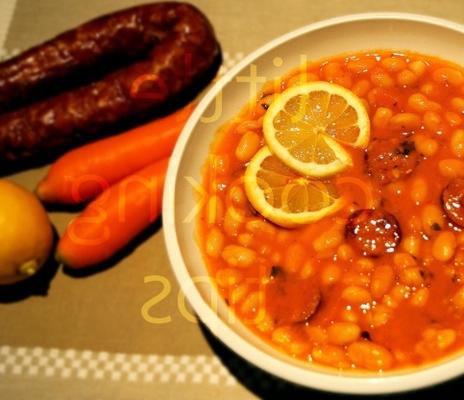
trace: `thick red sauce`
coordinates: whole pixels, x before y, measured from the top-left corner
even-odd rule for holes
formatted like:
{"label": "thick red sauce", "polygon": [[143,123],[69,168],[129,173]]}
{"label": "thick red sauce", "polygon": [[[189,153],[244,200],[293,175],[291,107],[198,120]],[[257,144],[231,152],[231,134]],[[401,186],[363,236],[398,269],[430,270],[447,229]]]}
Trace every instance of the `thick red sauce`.
{"label": "thick red sauce", "polygon": [[[292,356],[337,368],[387,370],[419,365],[440,359],[464,347],[464,235],[459,225],[451,221],[441,206],[442,191],[452,180],[464,176],[464,72],[460,67],[442,60],[418,54],[375,51],[375,52],[336,57],[309,64],[305,71],[295,70],[277,82],[265,84],[259,99],[218,132],[205,167],[204,186],[210,198],[198,221],[200,243],[211,275],[215,279],[220,293],[240,320],[265,340]],[[347,148],[353,159],[353,166],[336,176],[340,195],[347,205],[334,215],[298,229],[285,229],[268,222],[253,210],[245,196],[242,179],[248,161],[236,158],[236,150],[247,131],[259,136],[259,147],[263,145],[262,117],[273,93],[285,89],[303,79],[329,81],[350,89],[365,102],[371,122],[370,144],[367,150]],[[400,226],[401,240],[393,252],[374,257],[366,256],[345,233],[345,226],[354,210],[380,209],[394,216]],[[231,253],[245,249],[252,262],[238,265]],[[396,156],[384,163],[372,160],[393,150]],[[408,147],[398,152],[398,145]]]}

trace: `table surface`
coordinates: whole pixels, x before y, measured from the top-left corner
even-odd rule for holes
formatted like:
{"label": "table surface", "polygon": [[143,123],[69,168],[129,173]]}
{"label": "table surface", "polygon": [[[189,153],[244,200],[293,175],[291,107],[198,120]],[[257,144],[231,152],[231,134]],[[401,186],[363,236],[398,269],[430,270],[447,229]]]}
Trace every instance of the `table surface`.
{"label": "table surface", "polygon": [[[146,399],[155,398],[202,399],[216,396],[222,399],[246,399],[259,397],[324,398],[329,395],[296,387],[276,379],[253,367],[230,352],[187,312],[178,309],[179,288],[171,272],[164,247],[161,224],[157,224],[109,268],[85,277],[70,276],[57,266],[51,266],[48,274],[33,287],[11,294],[0,293],[0,399]],[[246,54],[275,37],[309,23],[338,15],[370,11],[401,11],[432,15],[464,23],[464,2],[460,0],[411,0],[404,2],[389,0],[326,0],[322,1],[288,0],[283,14],[281,0],[254,1],[236,0],[191,0],[211,19],[224,52],[224,70],[229,68]],[[0,57],[8,57],[99,14],[141,3],[133,0],[0,0]],[[44,167],[23,172],[7,177],[32,190],[48,168]],[[55,210],[49,213],[58,233],[62,233],[73,214]],[[169,291],[159,302],[155,298],[162,289],[159,283],[150,280],[155,274],[166,277]],[[464,386],[464,379],[431,390],[435,395],[448,388],[458,393]],[[169,317],[169,323],[158,324],[153,317]]]}

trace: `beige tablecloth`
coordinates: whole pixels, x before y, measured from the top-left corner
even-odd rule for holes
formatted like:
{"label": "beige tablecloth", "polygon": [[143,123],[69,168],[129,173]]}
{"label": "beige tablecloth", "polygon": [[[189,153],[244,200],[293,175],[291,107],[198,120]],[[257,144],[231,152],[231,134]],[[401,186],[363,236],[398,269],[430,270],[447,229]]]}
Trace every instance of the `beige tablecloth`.
{"label": "beige tablecloth", "polygon": [[[50,272],[52,279],[36,289],[36,294],[18,293],[2,297],[0,288],[0,399],[203,399],[207,398],[240,399],[259,397],[302,398],[323,398],[327,395],[298,388],[275,379],[254,368],[235,356],[206,332],[199,324],[177,307],[179,289],[168,264],[160,226],[156,226],[113,267],[86,277],[73,277],[60,270]],[[412,0],[404,1],[382,0],[326,0],[322,1],[288,0],[247,1],[243,0],[192,0],[212,21],[224,51],[224,68],[228,68],[249,52],[273,38],[303,25],[337,15],[369,11],[402,11],[427,14],[464,22],[464,0]],[[9,56],[86,20],[106,12],[130,6],[141,2],[130,0],[0,0],[0,57]],[[45,173],[46,167],[16,174],[10,178],[31,189]],[[62,232],[72,214],[55,210],[49,214],[58,231]],[[162,289],[161,283],[149,281],[154,274],[166,276],[169,292],[156,304],[153,299]],[[462,380],[446,386],[459,394],[464,384]],[[161,324],[155,323],[154,317],[169,317],[169,322]],[[435,389],[435,396],[444,388]]]}

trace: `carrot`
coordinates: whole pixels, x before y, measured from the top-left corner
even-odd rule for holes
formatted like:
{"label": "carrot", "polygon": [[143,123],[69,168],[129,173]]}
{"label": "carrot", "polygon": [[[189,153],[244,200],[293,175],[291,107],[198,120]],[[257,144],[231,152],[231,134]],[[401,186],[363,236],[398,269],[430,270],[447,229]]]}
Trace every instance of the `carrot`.
{"label": "carrot", "polygon": [[122,248],[160,216],[164,181],[169,158],[165,158],[148,166],[107,189],[94,200],[88,204],[84,211],[69,224],[57,247],[56,258],[65,265],[75,269],[88,267],[101,263],[109,258]]}
{"label": "carrot", "polygon": [[158,160],[169,156],[184,125],[193,110],[194,106],[191,104],[172,114],[139,127],[122,134],[89,144],[69,152],[56,161],[51,167],[46,177],[41,181],[36,189],[37,196],[44,202],[66,204],[77,204],[96,197],[100,193],[107,188],[125,177]]}

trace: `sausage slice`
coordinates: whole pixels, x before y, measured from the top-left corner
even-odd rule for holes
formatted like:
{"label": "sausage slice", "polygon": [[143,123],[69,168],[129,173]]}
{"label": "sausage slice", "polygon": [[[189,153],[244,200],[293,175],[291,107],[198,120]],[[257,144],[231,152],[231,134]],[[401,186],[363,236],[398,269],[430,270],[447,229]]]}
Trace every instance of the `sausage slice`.
{"label": "sausage slice", "polygon": [[455,178],[449,182],[449,183],[445,188],[442,193],[442,205],[443,209],[450,220],[455,224],[460,227],[464,227],[464,179],[460,178]]}
{"label": "sausage slice", "polygon": [[383,210],[375,209],[363,209],[354,212],[350,217],[345,228],[345,235],[348,241],[352,243],[363,255],[375,257],[394,252],[396,248],[399,244],[401,239],[401,232],[399,223],[393,215]]}
{"label": "sausage slice", "polygon": [[380,139],[373,141],[367,150],[366,157],[368,174],[376,181],[383,185],[405,177],[413,172],[419,161],[419,155],[415,148],[414,142],[406,140],[395,139]]}
{"label": "sausage slice", "polygon": [[265,301],[266,309],[272,317],[276,325],[282,325],[305,322],[316,312],[321,300],[320,290],[315,279],[304,279],[297,277],[288,275],[281,271],[281,272],[272,276],[270,281],[265,285]]}

